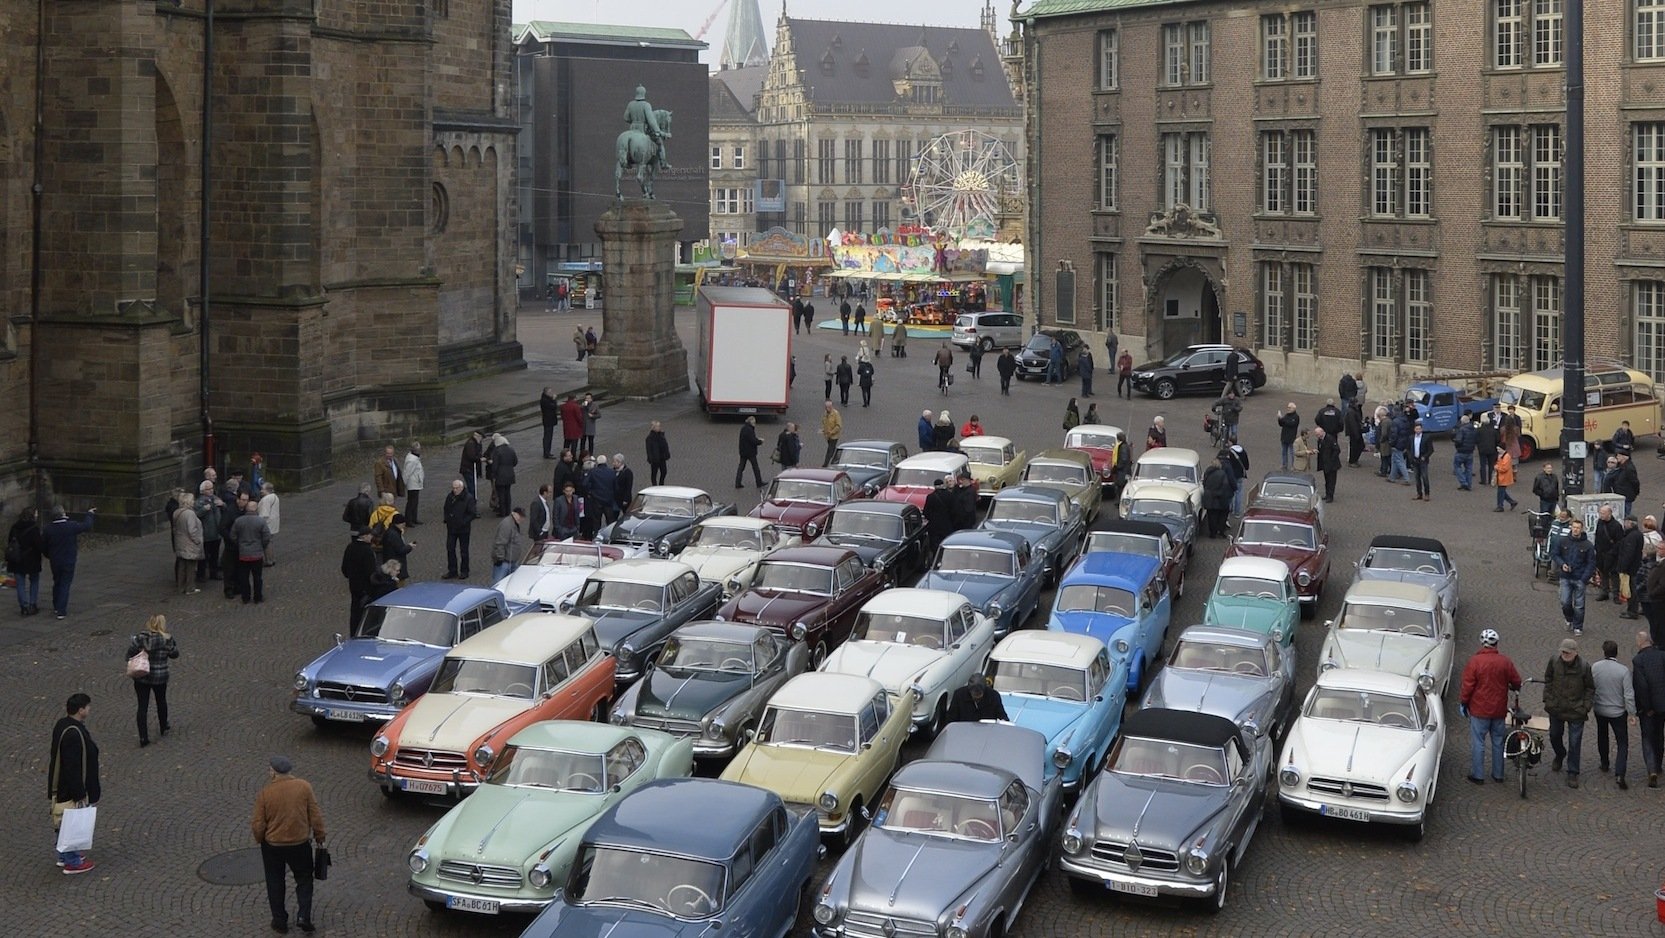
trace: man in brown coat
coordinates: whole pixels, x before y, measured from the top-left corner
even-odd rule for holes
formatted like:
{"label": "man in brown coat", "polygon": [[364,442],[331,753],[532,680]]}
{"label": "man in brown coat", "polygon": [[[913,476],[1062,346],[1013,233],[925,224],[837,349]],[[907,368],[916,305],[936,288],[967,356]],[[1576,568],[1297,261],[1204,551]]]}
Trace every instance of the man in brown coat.
{"label": "man in brown coat", "polygon": [[322,847],[325,841],[325,829],[321,811],[310,783],[293,776],[291,759],[276,754],[270,761],[270,779],[257,796],[251,827],[254,839],[260,845],[271,912],[271,928],[280,933],[288,932],[285,869],[294,873],[298,906],[296,924],[305,933],[316,931],[312,920],[313,842]]}
{"label": "man in brown coat", "polygon": [[374,493],[389,493],[402,498],[406,493],[400,462],[396,456],[394,447],[386,445],[382,454],[376,461],[373,472]]}

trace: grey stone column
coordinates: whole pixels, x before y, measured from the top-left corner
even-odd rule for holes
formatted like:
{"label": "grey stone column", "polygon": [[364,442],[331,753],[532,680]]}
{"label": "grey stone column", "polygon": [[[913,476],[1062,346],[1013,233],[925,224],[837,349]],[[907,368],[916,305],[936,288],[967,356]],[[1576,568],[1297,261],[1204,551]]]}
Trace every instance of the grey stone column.
{"label": "grey stone column", "polygon": [[675,331],[673,316],[676,238],[684,223],[666,204],[654,201],[628,200],[618,202],[596,222],[595,229],[602,242],[605,286],[602,335],[596,352],[588,358],[590,384],[614,397],[652,399],[688,389],[686,352]]}

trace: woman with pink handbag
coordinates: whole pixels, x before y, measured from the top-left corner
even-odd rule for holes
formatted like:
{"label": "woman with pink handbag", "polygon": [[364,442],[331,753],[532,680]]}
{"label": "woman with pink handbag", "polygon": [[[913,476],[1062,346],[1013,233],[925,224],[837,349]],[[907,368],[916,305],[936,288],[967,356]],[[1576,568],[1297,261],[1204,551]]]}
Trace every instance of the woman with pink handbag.
{"label": "woman with pink handbag", "polygon": [[161,615],[153,615],[146,624],[144,630],[132,637],[127,653],[127,674],[133,681],[137,702],[136,720],[141,748],[149,745],[148,714],[150,697],[154,694],[161,735],[166,736],[170,730],[166,692],[169,679],[169,661],[179,657],[176,641],[166,630],[166,618]]}

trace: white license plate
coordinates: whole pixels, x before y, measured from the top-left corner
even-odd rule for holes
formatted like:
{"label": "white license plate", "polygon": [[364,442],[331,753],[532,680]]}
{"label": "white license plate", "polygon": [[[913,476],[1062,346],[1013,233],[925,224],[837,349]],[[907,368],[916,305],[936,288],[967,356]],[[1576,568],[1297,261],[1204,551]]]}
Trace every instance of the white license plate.
{"label": "white license plate", "polygon": [[1347,820],[1363,822],[1367,822],[1371,819],[1367,811],[1341,806],[1325,805],[1321,807],[1320,813],[1326,816]]}
{"label": "white license plate", "polygon": [[426,794],[445,795],[450,791],[446,782],[417,779],[400,779],[400,787],[407,792]]}
{"label": "white license plate", "polygon": [[1138,883],[1129,883],[1112,880],[1108,882],[1109,890],[1149,898],[1154,898],[1158,896],[1157,886]]}
{"label": "white license plate", "polygon": [[446,908],[453,910],[495,915],[500,913],[500,904],[499,900],[452,896],[446,899]]}
{"label": "white license plate", "polygon": [[354,722],[363,722],[367,719],[365,714],[357,711],[334,709],[326,709],[324,715],[326,719],[337,721]]}

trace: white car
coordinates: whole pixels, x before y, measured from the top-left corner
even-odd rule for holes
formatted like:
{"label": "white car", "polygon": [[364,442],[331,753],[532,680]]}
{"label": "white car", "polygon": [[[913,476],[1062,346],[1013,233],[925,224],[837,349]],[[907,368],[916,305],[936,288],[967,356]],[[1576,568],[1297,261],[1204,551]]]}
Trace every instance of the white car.
{"label": "white car", "polygon": [[1409,677],[1377,671],[1332,669],[1319,676],[1284,743],[1278,771],[1280,809],[1288,823],[1307,813],[1351,821],[1399,825],[1414,842],[1424,836],[1428,809],[1434,798],[1445,741],[1445,728],[1440,699]]}
{"label": "white car", "polygon": [[1325,624],[1329,630],[1318,657],[1320,671],[1352,668],[1377,670],[1406,676],[1443,696],[1448,686],[1454,658],[1454,630],[1451,618],[1433,588],[1415,583],[1360,580],[1348,588],[1339,617]]}
{"label": "white car", "polygon": [[720,516],[702,521],[696,527],[688,544],[675,558],[696,570],[701,580],[718,584],[722,588],[724,598],[729,599],[750,586],[762,558],[775,549],[800,543],[799,537],[782,533],[770,522],[757,518],[734,516]]}
{"label": "white car", "polygon": [[994,644],[995,621],[980,614],[961,594],[940,590],[900,588],[884,591],[867,602],[859,612],[850,638],[825,660],[819,670],[830,673],[851,674],[874,678],[897,698],[909,687],[917,684],[923,691],[914,707],[913,724],[936,732],[944,723],[951,694],[973,675],[982,673]]}
{"label": "white car", "polygon": [[511,606],[534,603],[544,612],[559,611],[562,602],[573,598],[592,572],[615,561],[646,556],[649,550],[645,546],[621,544],[611,545],[577,541],[570,538],[561,541],[547,540],[534,543],[519,567],[493,585]]}
{"label": "white car", "polygon": [[1137,497],[1141,488],[1153,485],[1176,485],[1186,489],[1194,514],[1201,515],[1202,475],[1200,456],[1196,450],[1178,447],[1160,447],[1143,453],[1134,463],[1132,477],[1119,496],[1122,505]]}

